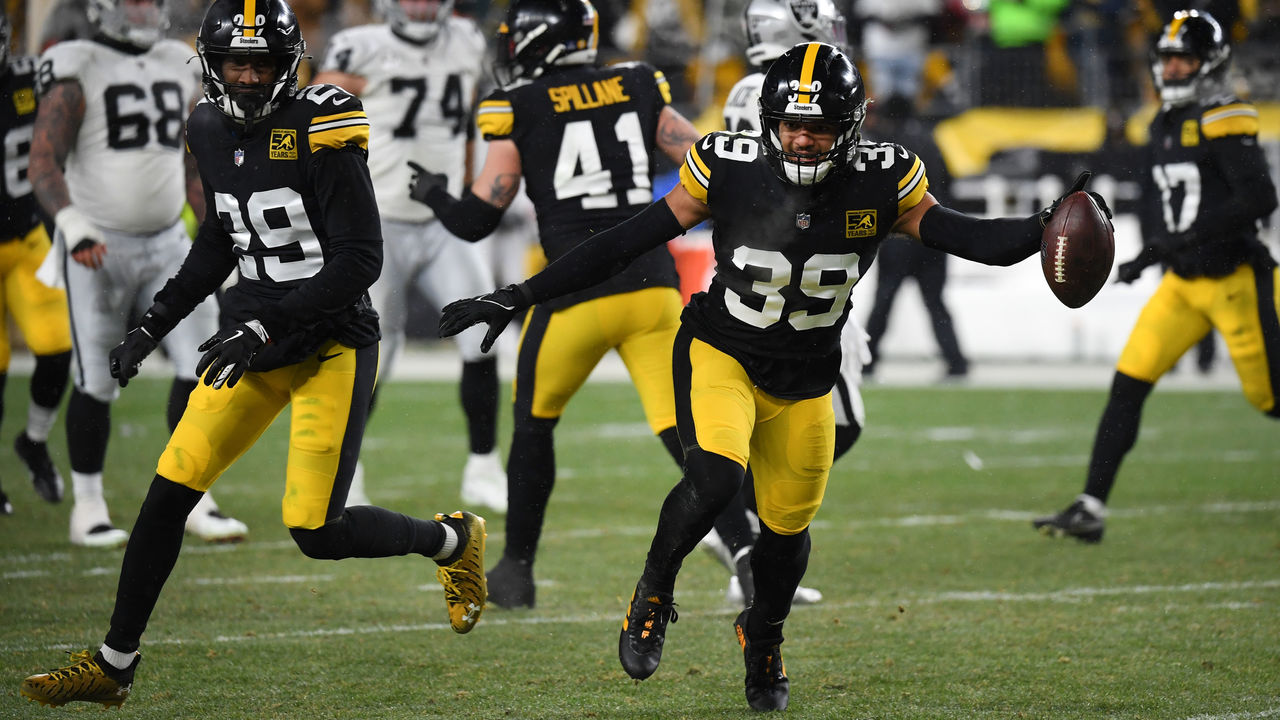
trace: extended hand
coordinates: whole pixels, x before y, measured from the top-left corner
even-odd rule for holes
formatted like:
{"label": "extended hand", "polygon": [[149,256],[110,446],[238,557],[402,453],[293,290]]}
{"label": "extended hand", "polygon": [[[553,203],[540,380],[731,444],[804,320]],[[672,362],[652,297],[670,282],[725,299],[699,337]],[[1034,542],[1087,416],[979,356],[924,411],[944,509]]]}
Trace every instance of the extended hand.
{"label": "extended hand", "polygon": [[[1091,171],[1083,171],[1077,177],[1070,188],[1047,208],[1041,211],[1039,217],[1041,226],[1044,227],[1049,221],[1053,214],[1067,197],[1074,193],[1084,189],[1092,175]],[[1094,191],[1087,191],[1089,195],[1109,219],[1114,217],[1104,197]]]}
{"label": "extended hand", "polygon": [[1137,280],[1148,265],[1149,264],[1139,259],[1135,259],[1120,264],[1117,269],[1117,281],[1126,284],[1130,284]]}
{"label": "extended hand", "polygon": [[96,271],[102,267],[106,253],[103,233],[95,226],[75,206],[69,205],[55,215],[55,225],[58,231],[62,233],[65,244],[73,261]]}
{"label": "extended hand", "polygon": [[415,171],[409,185],[409,194],[411,199],[422,203],[427,204],[427,198],[431,191],[438,188],[447,192],[448,178],[446,174],[432,172],[411,160],[406,162]]}
{"label": "extended hand", "polygon": [[517,285],[510,285],[484,295],[452,302],[442,309],[439,331],[441,338],[455,335],[472,326],[482,322],[489,324],[489,329],[481,344],[481,351],[487,352],[514,316],[529,305],[525,295]]}
{"label": "extended hand", "polygon": [[199,346],[198,350],[205,353],[197,364],[196,375],[202,377],[205,385],[210,385],[215,389],[234,386],[244,374],[257,351],[270,339],[259,320],[249,321],[221,330]]}
{"label": "extended hand", "polygon": [[116,378],[121,387],[126,387],[130,379],[136,376],[143,360],[158,346],[158,342],[143,327],[137,327],[130,331],[121,343],[111,350],[109,354],[109,370],[111,377]]}

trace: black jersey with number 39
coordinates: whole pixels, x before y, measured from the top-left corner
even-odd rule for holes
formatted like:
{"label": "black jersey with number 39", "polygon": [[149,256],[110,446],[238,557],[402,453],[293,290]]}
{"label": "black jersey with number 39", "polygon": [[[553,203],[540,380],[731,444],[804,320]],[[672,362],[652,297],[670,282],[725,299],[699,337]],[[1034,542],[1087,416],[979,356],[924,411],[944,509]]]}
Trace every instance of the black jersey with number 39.
{"label": "black jersey with number 39", "polygon": [[0,67],[0,137],[3,141],[3,175],[0,179],[0,241],[25,236],[36,224],[36,201],[28,174],[29,157],[37,105],[35,86],[35,62],[27,56],[10,59],[7,71]]}
{"label": "black jersey with number 39", "polygon": [[682,187],[713,209],[716,270],[710,289],[693,297],[682,318],[698,337],[738,360],[760,388],[779,398],[812,398],[830,391],[840,368],[840,332],[847,316],[850,290],[868,269],[880,244],[900,215],[920,203],[928,187],[925,168],[914,153],[896,144],[860,142],[847,169],[814,186],[800,187],[782,181],[766,160],[758,132],[720,132],[705,136],[690,149],[680,172]]}
{"label": "black jersey with number 39", "polygon": [[[358,98],[335,86],[321,85],[302,89],[248,136],[208,102],[199,103],[188,122],[188,144],[199,166],[207,203],[207,219],[196,242],[216,245],[227,267],[219,269],[224,277],[237,264],[241,277],[223,298],[224,313],[233,321],[243,321],[269,309],[287,317],[290,327],[313,342],[327,336],[354,348],[378,340],[378,321],[368,302],[367,284],[353,282],[339,267],[325,269],[341,246],[350,262],[381,264],[381,226],[366,163],[369,123]],[[189,260],[179,274],[200,271]]]}
{"label": "black jersey with number 39", "polygon": [[[658,116],[670,100],[670,90],[663,74],[645,63],[627,63],[608,67],[570,66],[492,93],[478,106],[477,123],[486,140],[510,139],[519,149],[527,193],[536,208],[542,246],[549,260],[554,260],[587,238],[625,220],[651,203]],[[621,273],[593,288],[548,303],[560,307],[591,298],[656,286],[679,287],[671,254],[663,247],[646,253]]]}

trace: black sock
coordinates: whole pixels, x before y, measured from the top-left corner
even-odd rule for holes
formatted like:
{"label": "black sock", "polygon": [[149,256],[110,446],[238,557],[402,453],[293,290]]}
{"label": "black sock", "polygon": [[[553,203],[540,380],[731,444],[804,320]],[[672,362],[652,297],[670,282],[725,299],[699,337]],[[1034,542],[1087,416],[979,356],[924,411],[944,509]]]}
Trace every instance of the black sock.
{"label": "black sock", "polygon": [[202,496],[199,492],[157,476],[153,480],[133,528],[124,555],[110,628],[105,642],[111,648],[124,653],[135,652],[162,589],[176,562],[182,543],[186,518]]}
{"label": "black sock", "polygon": [[67,435],[68,454],[73,471],[86,474],[99,473],[103,470],[110,432],[110,405],[95,399],[77,389],[73,389],[67,407],[65,424]]}
{"label": "black sock", "polygon": [[1100,420],[1095,439],[1084,492],[1105,503],[1114,484],[1117,472],[1124,457],[1136,442],[1143,406],[1154,385],[1117,372],[1114,377],[1108,402]]}
{"label": "black sock", "polygon": [[662,506],[658,523],[646,561],[640,584],[648,591],[672,593],[677,575],[684,559],[713,526],[716,518],[739,491],[743,480],[744,469],[733,460],[694,447],[686,454],[686,474],[668,494]]}
{"label": "black sock", "polygon": [[356,506],[343,509],[341,514],[315,529],[290,529],[290,534],[303,553],[314,559],[376,558],[405,555],[411,553],[432,557],[441,549],[445,536],[440,524],[432,520],[424,520],[376,506]]}
{"label": "black sock", "polygon": [[503,555],[510,560],[533,564],[550,496],[554,487],[556,471],[553,430],[557,421],[526,418],[519,421],[512,439],[507,466],[509,507],[519,511],[506,514],[506,544]]}
{"label": "black sock", "polygon": [[68,384],[71,352],[67,352],[50,355],[35,356],[35,365],[30,383],[30,397],[32,402],[43,408],[55,408],[60,405]]}
{"label": "black sock", "polygon": [[782,638],[782,624],[789,614],[795,592],[806,570],[811,546],[808,528],[795,535],[783,535],[775,533],[762,523],[760,535],[752,552],[751,564],[756,586],[755,598],[747,629],[748,637],[765,639]]}
{"label": "black sock", "polygon": [[470,452],[474,454],[486,454],[493,451],[496,443],[496,428],[498,408],[498,377],[496,357],[489,357],[478,361],[463,363],[459,388],[461,404],[466,418],[470,442]]}

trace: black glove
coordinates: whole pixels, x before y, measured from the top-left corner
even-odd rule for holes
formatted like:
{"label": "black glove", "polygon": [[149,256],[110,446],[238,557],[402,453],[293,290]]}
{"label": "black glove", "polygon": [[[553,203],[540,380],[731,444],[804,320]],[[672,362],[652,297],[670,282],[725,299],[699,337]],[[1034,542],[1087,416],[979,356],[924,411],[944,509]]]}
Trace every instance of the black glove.
{"label": "black glove", "polygon": [[[1070,188],[1050,205],[1039,213],[1039,221],[1042,228],[1046,226],[1052,215],[1066,198],[1076,192],[1083,190],[1091,177],[1091,171],[1083,171],[1077,177]],[[1110,220],[1113,216],[1112,212],[1106,202],[1105,198],[1096,192],[1087,191],[1089,195]]]}
{"label": "black glove", "polygon": [[130,379],[136,376],[143,360],[158,347],[158,341],[145,328],[140,326],[128,332],[123,341],[109,352],[109,368],[110,376],[118,380],[120,387],[126,387]]}
{"label": "black glove", "polygon": [[439,336],[444,337],[455,335],[468,328],[484,321],[489,325],[489,329],[481,345],[482,352],[487,352],[514,316],[531,305],[527,289],[522,285],[513,284],[484,295],[452,302],[443,308],[439,325]]}
{"label": "black glove", "polygon": [[1117,282],[1126,284],[1130,284],[1137,280],[1145,269],[1159,260],[1159,254],[1154,246],[1145,246],[1138,256],[1131,260],[1120,264],[1117,269]]}
{"label": "black glove", "polygon": [[436,173],[429,171],[414,161],[406,161],[414,172],[409,185],[409,195],[411,199],[429,205],[428,196],[438,188],[447,194],[448,176],[442,173]]}
{"label": "black glove", "polygon": [[266,331],[258,320],[249,321],[221,330],[199,346],[198,350],[205,353],[197,364],[196,375],[202,377],[205,385],[210,385],[215,389],[234,386],[244,374],[257,351],[270,340]]}

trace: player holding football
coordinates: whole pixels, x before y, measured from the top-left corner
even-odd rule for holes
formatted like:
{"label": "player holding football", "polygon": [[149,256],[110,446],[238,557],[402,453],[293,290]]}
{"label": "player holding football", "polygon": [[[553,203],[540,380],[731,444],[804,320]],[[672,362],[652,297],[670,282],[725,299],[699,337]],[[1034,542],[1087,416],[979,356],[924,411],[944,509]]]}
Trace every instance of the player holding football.
{"label": "player holding football", "polygon": [[[186,201],[201,215],[205,203],[194,171],[184,167],[183,122],[201,81],[189,45],[162,36],[168,24],[160,4],[149,0],[90,0],[87,13],[96,33],[94,39],[64,41],[51,46],[41,58],[38,76],[41,97],[31,148],[29,176],[39,202],[56,223],[55,243],[41,272],[54,285],[66,284],[73,344],[73,388],[65,416],[74,500],[70,521],[70,542],[89,547],[119,547],[129,535],[111,523],[103,493],[103,473],[110,431],[110,405],[120,392],[108,371],[108,353],[125,332],[131,313],[141,312],[181,262],[191,244],[180,216]],[[209,298],[164,340],[175,373],[166,413],[170,429],[175,426],[195,385],[196,346],[217,329],[217,305]],[[187,530],[209,541],[235,541],[248,534],[244,523],[222,515],[208,494],[188,519]]]}
{"label": "player holding football", "polygon": [[889,232],[902,232],[947,252],[986,264],[1010,265],[1038,252],[1043,226],[1059,202],[1028,218],[975,219],[940,206],[927,191],[925,167],[909,149],[890,143],[858,143],[867,103],[862,79],[850,59],[834,46],[816,42],[798,45],[784,53],[765,74],[760,109],[763,134],[718,131],[704,137],[688,150],[678,183],[668,194],[633,217],[573,248],[528,281],[446,306],[440,330],[446,335],[482,321],[489,324],[488,342],[523,308],[592,285],[628,266],[628,261],[711,218],[717,263],[710,290],[695,295],[683,313],[673,359],[679,434],[686,453],[685,475],[665,499],[643,572],[630,602],[619,638],[619,659],[629,676],[643,680],[659,667],[667,623],[676,620],[673,592],[681,562],[711,527],[716,514],[740,491],[748,458],[753,470],[761,530],[751,556],[757,591],[753,605],[738,615],[733,624],[744,656],[746,698],[754,710],[778,710],[788,706],[789,687],[780,652],[782,629],[809,558],[809,525],[821,503],[834,453],[834,421],[830,392],[839,372],[841,330],[847,316],[850,290],[871,264],[878,243]]}
{"label": "player holding football", "polygon": [[[42,223],[38,220],[36,202],[28,172],[29,152],[37,106],[35,60],[29,56],[10,57],[11,26],[6,12],[0,7],[0,96],[13,99],[0,105],[0,136],[6,149],[3,176],[0,180],[0,395],[2,399],[11,352],[5,314],[11,314],[36,361],[29,388],[30,398],[26,428],[15,439],[15,450],[29,470],[34,489],[41,498],[54,504],[63,497],[63,480],[48,454],[47,440],[67,385],[71,346],[65,291],[45,286],[34,275],[50,249],[50,242]],[[0,489],[0,516],[14,512],[8,497]]]}
{"label": "player holding football", "polygon": [[169,331],[238,268],[241,278],[224,296],[228,325],[204,342],[197,371],[203,378],[163,453],[125,552],[110,629],[98,653],[73,653],[73,665],[25,679],[21,694],[45,705],[81,701],[118,706],[127,699],[139,660],[139,640],[182,546],[183,519],[212,483],[256,441],[285,407],[293,407],[282,510],[284,523],[302,553],[317,560],[420,554],[436,561],[453,630],[462,634],[474,628],[486,600],[483,567],[485,520],[464,511],[423,520],[373,506],[344,508],[347,489],[359,450],[377,371],[379,325],[366,293],[383,263],[377,207],[366,163],[369,122],[358,99],[333,85],[297,89],[297,68],[306,50],[295,16],[283,0],[214,0],[196,39],[207,99],[192,113],[186,138],[197,163],[210,210],[177,274],[165,284],[140,323],[111,354],[111,373],[123,384]]}
{"label": "player holding football", "polygon": [[[831,0],[751,0],[743,11],[743,26],[748,43],[746,57],[753,71],[735,84],[728,94],[723,111],[726,130],[760,132],[759,99],[765,72],[772,62],[797,43],[817,41],[843,47],[845,43],[844,19]],[[870,357],[864,330],[850,313],[841,333],[841,367],[831,393],[835,413],[835,459],[839,458],[851,449],[861,432],[865,417],[865,408],[859,389],[862,377],[862,363]],[[715,529],[704,541],[733,574],[725,599],[745,607],[751,604],[754,590],[748,555],[758,532],[751,526],[732,523],[733,512],[724,512],[717,520]],[[822,593],[812,588],[798,587],[795,602],[813,603],[822,600]],[[754,511],[753,483],[743,482],[742,507]],[[736,508],[738,501],[732,501],[729,508]]]}
{"label": "player holding football", "polygon": [[[473,127],[471,118],[485,53],[485,39],[472,20],[452,14],[453,0],[377,0],[376,5],[385,22],[344,30],[330,38],[326,59],[312,84],[333,83],[360,97],[371,119],[369,166],[381,214],[385,261],[381,275],[370,291],[383,331],[381,379],[388,378],[404,341],[409,297],[414,286],[438,308],[453,298],[477,294],[494,285],[493,274],[480,247],[453,237],[426,205],[411,200],[407,191],[412,171],[406,160],[447,176],[449,192],[458,193],[469,183]],[[498,400],[497,357],[479,348],[483,333],[479,328],[456,338],[463,361],[459,394],[469,430],[470,455],[463,472],[461,496],[464,503],[506,512],[506,476],[495,448]]]}
{"label": "player holding football", "polygon": [[1144,248],[1137,258],[1118,266],[1119,281],[1132,283],[1149,264],[1162,263],[1168,268],[1156,292],[1146,304],[1118,360],[1109,398],[1099,423],[1083,492],[1063,512],[1034,519],[1033,526],[1046,534],[1099,543],[1105,528],[1105,507],[1121,463],[1137,439],[1143,406],[1155,383],[1213,328],[1222,334],[1249,403],[1267,415],[1280,418],[1280,324],[1277,320],[1277,265],[1258,237],[1258,223],[1277,208],[1277,196],[1262,148],[1258,144],[1258,110],[1232,94],[1226,83],[1231,51],[1222,28],[1210,14],[1193,9],[1176,12],[1154,44],[1152,74],[1163,105],[1151,124],[1148,144],[1150,175],[1143,216]]}
{"label": "player holding football", "polygon": [[[499,88],[479,104],[477,124],[489,144],[483,168],[461,201],[449,195],[446,175],[423,170],[415,176],[413,196],[431,206],[437,216],[455,235],[468,240],[483,238],[495,229],[523,182],[537,212],[541,242],[548,259],[556,259],[592,235],[623,221],[651,202],[654,155],[659,151],[678,163],[698,132],[671,105],[667,79],[647,63],[595,66],[599,19],[589,0],[517,0],[509,8],[498,38]],[[682,462],[670,365],[681,302],[674,260],[666,248],[653,247],[622,273],[595,287],[534,307],[526,319],[517,357],[513,433],[507,467],[511,511],[506,518],[506,543],[502,558],[488,573],[490,602],[503,607],[531,607],[536,603],[532,567],[555,476],[554,429],[567,404],[606,352],[615,348],[631,373],[650,427],[679,466]]]}

